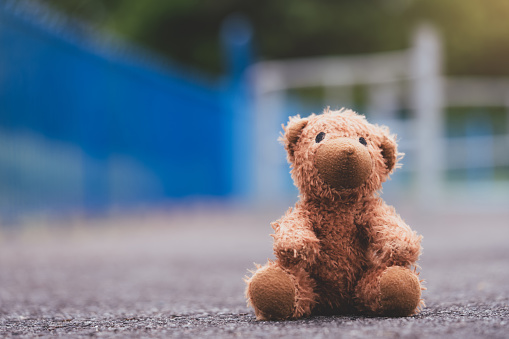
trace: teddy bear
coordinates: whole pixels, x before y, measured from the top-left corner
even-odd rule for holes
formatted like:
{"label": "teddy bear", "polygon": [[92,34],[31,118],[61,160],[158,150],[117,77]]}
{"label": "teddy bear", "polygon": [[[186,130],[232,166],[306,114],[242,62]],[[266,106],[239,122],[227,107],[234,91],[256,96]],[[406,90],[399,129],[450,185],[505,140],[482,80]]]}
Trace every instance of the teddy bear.
{"label": "teddy bear", "polygon": [[312,315],[351,314],[374,316],[408,316],[418,313],[424,303],[421,297],[422,283],[416,271],[416,263],[421,252],[421,239],[379,195],[383,183],[397,166],[402,154],[398,152],[395,138],[386,127],[368,123],[365,117],[347,109],[333,111],[327,108],[319,115],[313,114],[305,118],[291,117],[280,139],[284,145],[291,168],[291,175],[300,193],[298,202],[279,220],[272,223],[275,259],[251,272],[252,276],[246,278],[246,294],[248,305],[253,306],[257,320],[274,320],[295,319]]}

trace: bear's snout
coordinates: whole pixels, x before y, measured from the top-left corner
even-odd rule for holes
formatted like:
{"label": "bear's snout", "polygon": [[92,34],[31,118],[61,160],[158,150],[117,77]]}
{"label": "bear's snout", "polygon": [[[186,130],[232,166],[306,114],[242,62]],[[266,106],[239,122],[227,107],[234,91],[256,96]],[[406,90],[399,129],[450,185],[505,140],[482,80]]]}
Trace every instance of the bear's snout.
{"label": "bear's snout", "polygon": [[355,153],[355,149],[353,145],[346,145],[345,149],[341,151],[345,154],[345,155],[350,156],[354,154]]}
{"label": "bear's snout", "polygon": [[336,189],[352,189],[360,186],[370,177],[372,170],[372,160],[369,152],[366,146],[362,144],[356,139],[343,137],[323,141],[317,150],[315,160],[315,165],[321,178],[327,184]]}

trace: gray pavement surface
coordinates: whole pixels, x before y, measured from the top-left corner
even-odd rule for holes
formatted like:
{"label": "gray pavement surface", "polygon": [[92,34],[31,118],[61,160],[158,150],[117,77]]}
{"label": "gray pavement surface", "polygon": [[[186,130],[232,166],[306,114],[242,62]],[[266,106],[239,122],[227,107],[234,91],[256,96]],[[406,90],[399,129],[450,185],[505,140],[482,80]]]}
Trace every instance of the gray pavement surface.
{"label": "gray pavement surface", "polygon": [[399,212],[410,225],[424,236],[421,275],[429,289],[423,293],[427,306],[419,315],[407,318],[372,318],[347,316],[319,317],[283,322],[257,322],[252,310],[245,306],[243,277],[255,262],[262,263],[272,256],[269,222],[283,214],[284,209],[247,211],[216,207],[208,210],[195,208],[170,213],[154,212],[136,213],[99,219],[33,220],[17,228],[0,227],[0,338],[43,337],[184,338],[214,337],[219,338],[247,337],[260,338],[362,338],[371,337],[398,338],[509,338],[509,212],[479,212],[437,214],[423,213],[398,208]]}

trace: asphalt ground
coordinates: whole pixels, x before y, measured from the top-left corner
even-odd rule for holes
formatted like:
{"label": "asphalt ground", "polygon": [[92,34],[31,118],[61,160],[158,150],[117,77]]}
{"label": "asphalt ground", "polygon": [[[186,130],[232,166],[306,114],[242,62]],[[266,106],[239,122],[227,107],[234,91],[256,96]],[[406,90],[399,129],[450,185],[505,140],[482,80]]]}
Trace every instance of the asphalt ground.
{"label": "asphalt ground", "polygon": [[397,209],[405,220],[424,237],[424,252],[420,262],[421,277],[425,279],[427,290],[423,294],[427,307],[418,315],[406,318],[375,318],[344,316],[314,317],[295,321],[273,322],[258,322],[245,303],[243,277],[254,262],[263,263],[272,256],[269,222],[283,214],[284,209],[259,210],[253,211],[216,206],[211,208],[188,208],[170,211],[132,212],[100,218],[35,219],[18,226],[0,227],[0,338],[39,337],[43,338],[64,337],[161,338],[242,337],[265,338],[357,338],[376,337],[399,338],[509,338],[509,212],[417,213],[411,210]]}

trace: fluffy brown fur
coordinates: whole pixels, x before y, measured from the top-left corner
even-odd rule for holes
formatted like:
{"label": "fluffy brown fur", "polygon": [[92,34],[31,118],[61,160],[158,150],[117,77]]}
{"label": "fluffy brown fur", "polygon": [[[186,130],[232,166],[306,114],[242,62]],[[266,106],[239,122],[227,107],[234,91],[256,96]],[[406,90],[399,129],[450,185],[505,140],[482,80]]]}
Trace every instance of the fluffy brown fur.
{"label": "fluffy brown fur", "polygon": [[[258,319],[285,319],[320,314],[356,313],[369,315],[406,316],[416,313],[422,302],[420,298],[421,285],[414,268],[420,253],[420,237],[408,227],[392,207],[386,205],[377,193],[397,164],[400,157],[395,140],[386,127],[369,124],[364,117],[349,110],[331,111],[327,109],[323,114],[310,116],[306,118],[292,117],[285,128],[282,140],[288,153],[292,177],[300,192],[300,201],[279,220],[272,224],[274,231],[274,250],[277,260],[259,268],[247,281],[247,302],[254,307]],[[273,285],[260,283],[271,272],[279,276],[270,277],[271,281],[280,281],[285,273],[293,283],[293,289],[278,291]],[[293,309],[278,309],[279,303],[264,296],[278,293],[294,296]],[[266,293],[251,293],[262,289],[272,289]]]}

